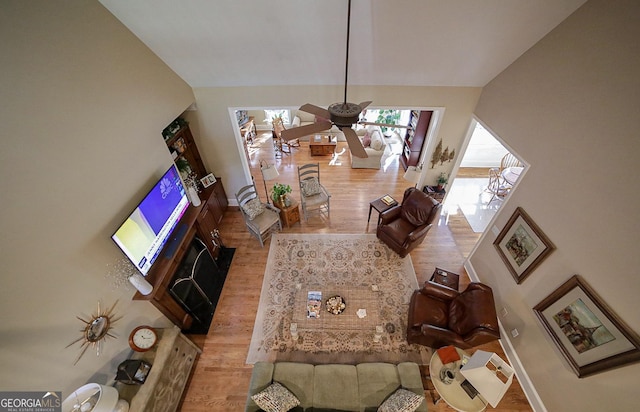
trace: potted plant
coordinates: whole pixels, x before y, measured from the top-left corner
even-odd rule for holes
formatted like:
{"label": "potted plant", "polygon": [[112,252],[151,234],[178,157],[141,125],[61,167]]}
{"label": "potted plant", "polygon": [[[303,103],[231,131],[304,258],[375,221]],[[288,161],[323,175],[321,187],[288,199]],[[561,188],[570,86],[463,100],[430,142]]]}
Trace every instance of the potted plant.
{"label": "potted plant", "polygon": [[442,172],[439,176],[437,180],[437,191],[439,192],[443,191],[444,187],[448,181],[448,176],[446,173]]}
{"label": "potted plant", "polygon": [[[397,124],[400,118],[400,111],[392,109],[387,109],[378,111],[378,116],[376,120],[377,123],[392,124]],[[385,126],[381,126],[381,130],[384,135],[388,135],[388,130],[389,128]]]}
{"label": "potted plant", "polygon": [[273,201],[278,204],[286,206],[290,206],[290,201],[288,198],[287,194],[292,192],[290,185],[283,184],[279,183],[275,183],[273,187],[271,196]]}

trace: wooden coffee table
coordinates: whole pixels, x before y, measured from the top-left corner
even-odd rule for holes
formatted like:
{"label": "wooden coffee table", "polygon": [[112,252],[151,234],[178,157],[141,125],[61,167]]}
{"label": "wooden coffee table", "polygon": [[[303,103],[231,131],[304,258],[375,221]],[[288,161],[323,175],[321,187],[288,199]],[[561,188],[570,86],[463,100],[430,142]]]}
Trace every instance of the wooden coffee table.
{"label": "wooden coffee table", "polygon": [[311,156],[328,155],[333,155],[335,151],[337,144],[335,140],[336,139],[331,136],[315,135],[310,137],[309,144]]}

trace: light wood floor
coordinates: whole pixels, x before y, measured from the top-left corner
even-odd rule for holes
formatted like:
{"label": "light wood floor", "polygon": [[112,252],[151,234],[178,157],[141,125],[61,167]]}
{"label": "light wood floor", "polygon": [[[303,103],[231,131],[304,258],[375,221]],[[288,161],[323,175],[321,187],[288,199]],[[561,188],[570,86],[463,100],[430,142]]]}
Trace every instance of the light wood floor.
{"label": "light wood floor", "polygon": [[[247,233],[239,210],[231,207],[224,217],[220,232],[226,246],[237,248],[208,336],[189,336],[203,349],[183,400],[182,411],[243,411],[253,365],[245,364],[253,329],[269,247],[269,242],[262,249],[257,241]],[[261,148],[248,148],[247,154],[256,186],[264,199],[264,188],[259,166],[260,159],[275,164],[280,174],[276,181],[269,182],[268,186],[276,182],[288,184],[293,188],[292,198],[299,199],[297,165],[319,162],[321,169],[321,181],[331,194],[331,214],[330,221],[315,217],[283,230],[287,233],[375,233],[377,215],[374,209],[371,218],[371,224],[367,224],[369,202],[388,193],[399,200],[409,184],[401,178],[404,172],[396,155],[385,169],[351,169],[346,143],[338,143],[337,156],[310,157],[308,143],[304,142],[289,155],[284,154],[279,160],[275,158],[270,132],[257,138],[265,141]],[[430,231],[422,245],[411,253],[419,284],[427,280],[436,266],[464,274],[463,263],[479,238],[479,234],[474,233],[460,213],[450,218],[441,217],[437,225]],[[496,411],[531,411],[530,407],[518,383],[516,379]],[[427,389],[425,395],[431,411],[453,411],[442,401],[433,405],[435,391]],[[496,352],[506,359],[499,343],[484,345],[482,349]],[[427,380],[428,369],[425,365],[422,369],[426,388],[433,388]],[[461,279],[461,290],[470,281],[466,275]],[[486,171],[480,171],[481,176],[486,176]],[[227,192],[228,197],[233,198],[233,193]]]}

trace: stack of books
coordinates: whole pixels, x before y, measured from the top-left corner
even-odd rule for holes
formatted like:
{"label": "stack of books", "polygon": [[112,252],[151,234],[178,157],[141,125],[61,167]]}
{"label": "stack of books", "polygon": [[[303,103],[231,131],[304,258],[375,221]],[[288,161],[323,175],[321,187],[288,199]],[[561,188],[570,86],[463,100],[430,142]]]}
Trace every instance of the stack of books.
{"label": "stack of books", "polygon": [[397,201],[394,199],[389,195],[386,195],[381,199],[386,205],[391,206],[397,204]]}
{"label": "stack of books", "polygon": [[307,312],[307,318],[319,318],[322,304],[322,291],[308,291]]}

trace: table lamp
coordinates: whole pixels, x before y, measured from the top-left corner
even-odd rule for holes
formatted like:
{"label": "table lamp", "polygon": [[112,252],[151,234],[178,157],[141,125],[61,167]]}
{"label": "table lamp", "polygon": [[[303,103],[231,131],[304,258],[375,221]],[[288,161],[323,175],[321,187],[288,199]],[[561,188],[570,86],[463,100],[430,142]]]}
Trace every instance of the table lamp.
{"label": "table lamp", "polygon": [[514,372],[512,368],[495,353],[477,350],[471,357],[465,365],[461,368],[460,373],[465,377],[484,399],[488,402],[495,408],[502,398],[512,383]]}
{"label": "table lamp", "polygon": [[112,412],[117,405],[119,400],[119,395],[117,389],[113,387],[94,383],[89,383],[77,389],[63,401],[61,409],[64,412]]}
{"label": "table lamp", "polygon": [[273,164],[268,164],[262,160],[260,160],[260,167],[263,178],[264,187],[267,198],[267,201],[270,205],[270,197],[266,185],[266,181],[276,179],[279,175],[278,171]]}
{"label": "table lamp", "polygon": [[422,171],[420,167],[413,166],[409,166],[403,176],[404,179],[414,184],[415,186],[419,182],[421,175]]}

